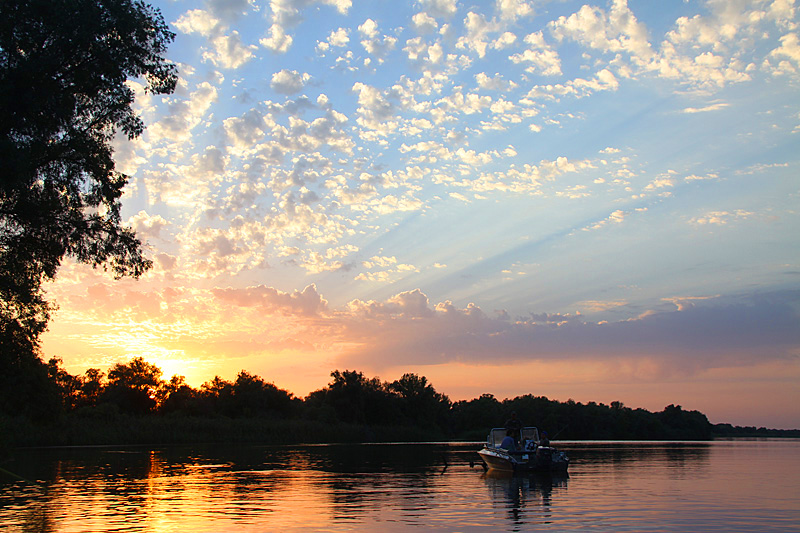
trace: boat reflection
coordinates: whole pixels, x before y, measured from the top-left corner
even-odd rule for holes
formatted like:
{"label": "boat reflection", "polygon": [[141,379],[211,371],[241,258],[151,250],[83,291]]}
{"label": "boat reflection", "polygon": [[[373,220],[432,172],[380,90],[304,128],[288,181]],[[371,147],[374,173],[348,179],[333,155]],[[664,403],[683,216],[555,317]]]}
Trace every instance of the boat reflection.
{"label": "boat reflection", "polygon": [[513,530],[517,530],[524,525],[529,526],[533,524],[546,524],[552,522],[552,500],[554,495],[566,491],[569,477],[567,474],[539,473],[533,473],[521,475],[505,471],[490,470],[484,474],[485,482],[492,499],[496,506],[506,510],[508,519],[514,525]]}

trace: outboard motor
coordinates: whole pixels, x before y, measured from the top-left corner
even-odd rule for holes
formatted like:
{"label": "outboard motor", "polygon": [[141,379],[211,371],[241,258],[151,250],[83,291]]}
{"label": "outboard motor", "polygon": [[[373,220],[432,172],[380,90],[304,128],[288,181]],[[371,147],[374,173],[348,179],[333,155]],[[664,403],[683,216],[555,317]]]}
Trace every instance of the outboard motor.
{"label": "outboard motor", "polygon": [[552,455],[553,449],[549,447],[540,446],[536,452],[537,459],[541,461],[552,461]]}

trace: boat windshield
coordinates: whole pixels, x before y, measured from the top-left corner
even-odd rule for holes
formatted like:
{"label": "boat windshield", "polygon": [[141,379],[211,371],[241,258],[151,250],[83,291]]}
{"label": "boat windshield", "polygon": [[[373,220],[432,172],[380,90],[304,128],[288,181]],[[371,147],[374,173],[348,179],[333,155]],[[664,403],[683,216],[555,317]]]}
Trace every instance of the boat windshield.
{"label": "boat windshield", "polygon": [[[490,432],[487,439],[487,445],[491,447],[500,447],[501,444],[507,433],[506,428],[493,428]],[[539,439],[538,431],[536,427],[526,427],[522,429],[521,436],[522,442],[531,441],[538,443]]]}
{"label": "boat windshield", "polygon": [[536,427],[526,427],[522,429],[522,433],[521,437],[522,441],[527,441],[525,440],[532,441],[538,443],[539,441],[539,436],[538,431]]}

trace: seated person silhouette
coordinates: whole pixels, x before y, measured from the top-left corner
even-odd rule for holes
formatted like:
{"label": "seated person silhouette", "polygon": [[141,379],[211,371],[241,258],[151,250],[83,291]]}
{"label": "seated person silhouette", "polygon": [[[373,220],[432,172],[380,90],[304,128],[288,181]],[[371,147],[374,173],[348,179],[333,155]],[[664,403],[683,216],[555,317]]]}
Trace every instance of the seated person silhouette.
{"label": "seated person silhouette", "polygon": [[513,431],[508,430],[506,436],[501,443],[500,448],[504,449],[510,452],[516,451],[516,443],[515,439],[513,435]]}

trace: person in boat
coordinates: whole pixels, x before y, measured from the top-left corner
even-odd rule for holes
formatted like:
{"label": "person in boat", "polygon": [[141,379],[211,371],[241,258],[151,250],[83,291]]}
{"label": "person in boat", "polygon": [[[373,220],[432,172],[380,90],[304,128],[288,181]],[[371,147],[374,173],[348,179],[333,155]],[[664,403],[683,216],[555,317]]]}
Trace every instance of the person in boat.
{"label": "person in boat", "polygon": [[541,436],[540,442],[540,446],[547,447],[551,446],[550,445],[550,441],[547,432],[543,430]]}
{"label": "person in boat", "polygon": [[516,451],[516,441],[511,430],[507,430],[506,436],[500,444],[500,448],[504,449],[510,452]]}
{"label": "person in boat", "polygon": [[521,432],[523,427],[523,423],[518,417],[516,411],[512,411],[511,416],[505,423],[505,428],[514,439],[516,444],[520,443],[521,436]]}

